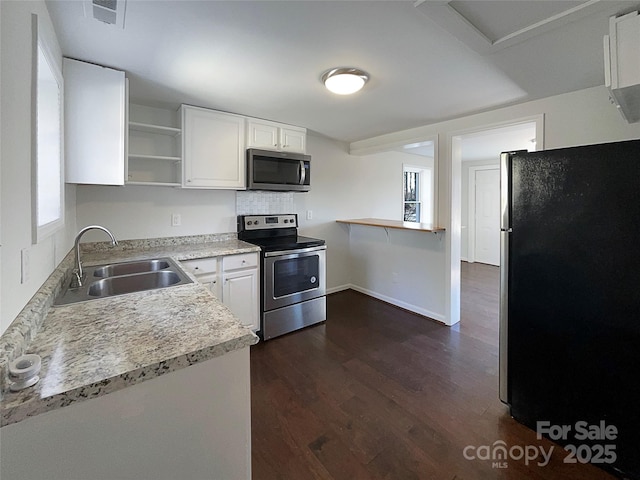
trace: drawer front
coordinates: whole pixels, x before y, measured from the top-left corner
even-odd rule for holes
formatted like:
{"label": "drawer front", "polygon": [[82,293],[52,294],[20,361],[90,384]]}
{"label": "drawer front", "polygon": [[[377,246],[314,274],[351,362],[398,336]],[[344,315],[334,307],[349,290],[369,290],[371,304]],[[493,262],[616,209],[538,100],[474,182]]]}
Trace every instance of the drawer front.
{"label": "drawer front", "polygon": [[257,267],[258,263],[258,253],[246,253],[248,254],[231,255],[223,257],[222,263],[222,267],[223,271],[233,270],[242,268]]}
{"label": "drawer front", "polygon": [[193,274],[197,275],[213,273],[217,272],[218,257],[210,257],[206,258],[191,260],[185,260],[180,262],[184,268]]}

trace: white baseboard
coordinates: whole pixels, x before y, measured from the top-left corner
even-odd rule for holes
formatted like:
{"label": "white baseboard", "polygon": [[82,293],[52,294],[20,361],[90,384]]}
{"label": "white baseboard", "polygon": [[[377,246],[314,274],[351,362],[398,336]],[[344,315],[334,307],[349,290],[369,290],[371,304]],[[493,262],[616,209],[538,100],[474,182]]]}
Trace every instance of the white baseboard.
{"label": "white baseboard", "polygon": [[437,321],[446,325],[444,315],[404,302],[398,300],[361,287],[353,284],[345,285],[335,288],[331,288],[333,294],[335,291],[339,291],[347,289],[351,289],[393,305],[429,318]]}
{"label": "white baseboard", "polygon": [[335,293],[346,290],[350,289],[353,287],[349,284],[345,284],[347,285],[341,285],[339,286],[326,289],[326,294],[330,294]]}

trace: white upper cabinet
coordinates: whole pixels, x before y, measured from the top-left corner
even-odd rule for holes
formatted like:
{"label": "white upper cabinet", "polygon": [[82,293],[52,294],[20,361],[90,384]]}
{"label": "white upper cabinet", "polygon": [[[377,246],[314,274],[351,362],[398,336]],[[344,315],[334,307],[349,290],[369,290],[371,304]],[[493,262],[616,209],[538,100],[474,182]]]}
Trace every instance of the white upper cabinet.
{"label": "white upper cabinet", "polygon": [[286,151],[301,153],[306,153],[306,129],[302,128],[259,119],[249,118],[247,121],[247,148],[260,148],[269,150]]}
{"label": "white upper cabinet", "polygon": [[609,88],[612,99],[616,104],[624,118],[630,123],[640,122],[640,14],[633,12],[619,17],[611,17],[609,35],[604,38],[605,68],[605,85]]}
{"label": "white upper cabinet", "polygon": [[187,188],[238,189],[246,189],[245,132],[245,117],[192,106],[182,105],[182,130],[183,134],[182,151],[182,157],[184,169],[182,187]]}
{"label": "white upper cabinet", "polygon": [[126,82],[124,72],[80,61],[64,58],[63,69],[65,92],[65,135],[66,183],[88,184],[123,185],[125,181],[126,90]]}

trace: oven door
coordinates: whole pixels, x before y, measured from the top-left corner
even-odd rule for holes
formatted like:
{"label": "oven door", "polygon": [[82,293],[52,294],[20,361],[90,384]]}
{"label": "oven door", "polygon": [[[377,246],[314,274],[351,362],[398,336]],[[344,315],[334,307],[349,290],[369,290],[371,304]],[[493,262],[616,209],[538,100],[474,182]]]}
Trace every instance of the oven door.
{"label": "oven door", "polygon": [[263,286],[264,312],[325,295],[326,289],[325,269],[326,255],[326,246],[320,246],[303,249],[272,252],[265,252],[263,275]]}

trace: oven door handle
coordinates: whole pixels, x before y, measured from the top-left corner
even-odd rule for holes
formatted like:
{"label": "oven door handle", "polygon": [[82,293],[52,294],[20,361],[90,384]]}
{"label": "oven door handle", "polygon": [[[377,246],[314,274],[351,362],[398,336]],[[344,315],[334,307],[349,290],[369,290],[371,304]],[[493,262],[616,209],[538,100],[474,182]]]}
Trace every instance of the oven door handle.
{"label": "oven door handle", "polygon": [[294,249],[282,251],[265,252],[264,256],[267,257],[284,256],[282,255],[296,254],[307,253],[316,251],[327,250],[326,244],[321,246],[312,247],[300,249]]}

